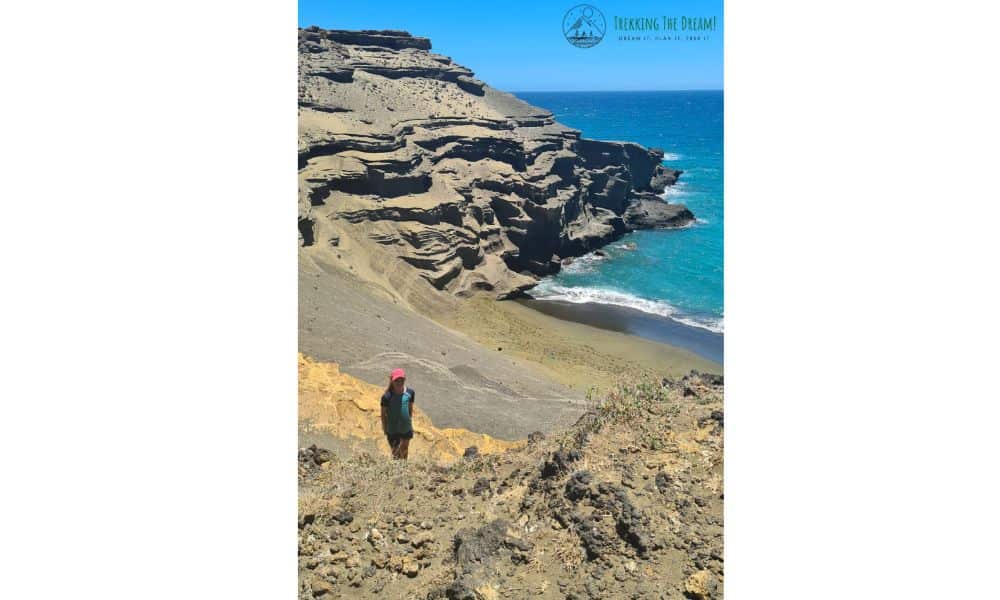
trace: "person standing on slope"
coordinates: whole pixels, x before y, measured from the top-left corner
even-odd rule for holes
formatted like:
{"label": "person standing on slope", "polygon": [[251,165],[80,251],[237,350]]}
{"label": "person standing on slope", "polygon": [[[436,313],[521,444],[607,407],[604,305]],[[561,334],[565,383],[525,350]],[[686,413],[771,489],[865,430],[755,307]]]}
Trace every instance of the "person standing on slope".
{"label": "person standing on slope", "polygon": [[381,417],[382,427],[392,452],[393,458],[406,460],[408,456],[408,445],[413,436],[412,420],[415,398],[415,391],[405,386],[405,373],[403,369],[397,368],[391,372],[388,387],[381,398]]}

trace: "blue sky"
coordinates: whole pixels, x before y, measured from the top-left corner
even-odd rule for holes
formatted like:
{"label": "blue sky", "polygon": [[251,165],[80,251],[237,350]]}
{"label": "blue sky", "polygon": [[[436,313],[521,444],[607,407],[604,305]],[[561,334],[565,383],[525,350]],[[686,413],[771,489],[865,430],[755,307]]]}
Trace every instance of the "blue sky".
{"label": "blue sky", "polygon": [[[434,52],[446,55],[475,72],[477,76],[495,88],[508,91],[642,90],[723,89],[723,11],[722,0],[646,1],[591,1],[604,14],[608,29],[604,39],[593,48],[575,48],[562,36],[562,18],[578,1],[533,1],[511,0],[504,2],[387,1],[299,0],[299,26],[317,25],[329,29],[400,29],[431,39]],[[717,17],[717,30],[709,33],[709,41],[619,41],[613,22],[614,15],[622,17]]]}

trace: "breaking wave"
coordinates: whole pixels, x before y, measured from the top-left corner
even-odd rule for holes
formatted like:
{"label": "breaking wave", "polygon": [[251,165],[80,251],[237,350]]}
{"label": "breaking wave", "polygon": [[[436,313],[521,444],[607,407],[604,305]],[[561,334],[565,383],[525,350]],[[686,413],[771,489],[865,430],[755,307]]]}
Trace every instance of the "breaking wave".
{"label": "breaking wave", "polygon": [[566,287],[544,281],[532,290],[532,296],[540,300],[559,300],[578,304],[591,303],[611,305],[625,307],[668,318],[687,325],[697,327],[720,334],[724,333],[724,318],[702,318],[681,313],[675,306],[663,301],[645,299],[626,293],[609,289],[585,287]]}

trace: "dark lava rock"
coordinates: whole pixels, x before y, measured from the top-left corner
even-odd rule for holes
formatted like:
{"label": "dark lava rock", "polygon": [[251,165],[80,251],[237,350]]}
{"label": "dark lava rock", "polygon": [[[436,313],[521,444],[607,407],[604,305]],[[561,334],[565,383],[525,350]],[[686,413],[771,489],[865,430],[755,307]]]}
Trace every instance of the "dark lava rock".
{"label": "dark lava rock", "polygon": [[478,597],[474,590],[473,584],[466,577],[459,577],[446,588],[445,595],[448,600],[478,600]]}
{"label": "dark lava rock", "polygon": [[330,451],[326,449],[319,448],[315,448],[313,460],[318,465],[320,465],[330,461],[332,455]]}
{"label": "dark lava rock", "polygon": [[344,525],[352,522],[354,517],[352,513],[347,511],[343,511],[333,515],[332,518],[340,524]]}
{"label": "dark lava rock", "polygon": [[623,217],[627,225],[635,229],[664,228],[675,228],[684,226],[694,221],[694,214],[683,204],[669,204],[655,196],[651,198],[645,197],[633,201],[626,210]]}
{"label": "dark lava rock", "polygon": [[703,373],[696,370],[692,370],[689,376],[698,377],[705,385],[720,386],[724,385],[724,376],[717,374]]}
{"label": "dark lava rock", "polygon": [[614,546],[613,540],[607,536],[592,517],[584,517],[577,512],[572,518],[574,525],[573,529],[579,538],[584,548],[588,560],[594,560],[613,550]]}
{"label": "dark lava rock", "polygon": [[[671,169],[661,166],[656,166],[653,176],[650,181],[650,187],[656,190],[661,190],[668,186],[675,185],[683,171],[679,170]],[[656,148],[651,148],[650,151],[656,151]]]}
{"label": "dark lava rock", "polygon": [[547,459],[543,465],[541,473],[542,478],[550,478],[569,471],[570,464],[581,459],[583,455],[577,450],[561,450],[556,451]]}
{"label": "dark lava rock", "polygon": [[616,523],[616,531],[621,538],[636,549],[640,556],[645,556],[652,547],[652,533],[649,529],[648,520],[639,509],[635,507],[629,499],[627,491],[620,486],[602,482],[598,486],[596,493],[592,494],[591,499],[593,506],[607,510],[614,516]]}
{"label": "dark lava rock", "polygon": [[301,529],[308,525],[314,523],[316,515],[311,513],[306,513],[300,517],[298,526],[300,530]]}
{"label": "dark lava rock", "polygon": [[703,417],[698,420],[698,426],[703,427],[710,422],[714,422],[715,425],[720,428],[724,427],[724,416],[723,412],[719,410],[714,410],[710,415]]}
{"label": "dark lava rock", "polygon": [[475,458],[479,456],[478,446],[470,446],[465,449],[463,455],[464,458]]}
{"label": "dark lava rock", "polygon": [[471,491],[474,496],[480,496],[489,494],[491,491],[490,479],[483,477],[477,479]]}
{"label": "dark lava rock", "polygon": [[592,475],[589,471],[583,470],[573,474],[566,484],[565,489],[565,495],[567,499],[575,502],[589,495],[591,491],[589,485],[592,479]]}
{"label": "dark lava rock", "polygon": [[534,445],[538,443],[543,440],[544,440],[545,436],[541,431],[536,431],[528,434],[527,441],[528,445]]}
{"label": "dark lava rock", "polygon": [[534,547],[523,540],[508,536],[509,522],[504,519],[497,519],[479,528],[463,528],[455,534],[453,548],[453,557],[455,565],[456,580],[449,585],[446,591],[447,598],[478,598],[474,591],[485,569],[490,568],[496,559],[506,555],[513,562],[524,562],[529,559],[524,553],[529,551]]}
{"label": "dark lava rock", "polygon": [[319,448],[314,444],[307,448],[303,448],[299,450],[298,457],[299,462],[307,466],[316,465],[321,465],[331,460],[332,456],[331,451],[323,448]]}
{"label": "dark lava rock", "polygon": [[477,529],[463,528],[456,533],[454,540],[454,555],[457,571],[464,573],[471,572],[480,565],[494,557],[502,547],[506,538],[506,532],[509,526],[509,522],[503,519],[497,519]]}
{"label": "dark lava rock", "polygon": [[670,479],[666,472],[660,470],[655,477],[655,483],[657,490],[661,493],[667,493],[670,488]]}

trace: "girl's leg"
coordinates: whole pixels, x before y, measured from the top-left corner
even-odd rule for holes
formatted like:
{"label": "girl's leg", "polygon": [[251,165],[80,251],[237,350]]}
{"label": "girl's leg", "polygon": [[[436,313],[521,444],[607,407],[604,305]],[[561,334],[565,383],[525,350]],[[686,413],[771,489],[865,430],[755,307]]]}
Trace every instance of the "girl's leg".
{"label": "girl's leg", "polygon": [[408,447],[410,440],[408,439],[404,438],[400,440],[399,450],[400,458],[404,459],[408,459]]}

